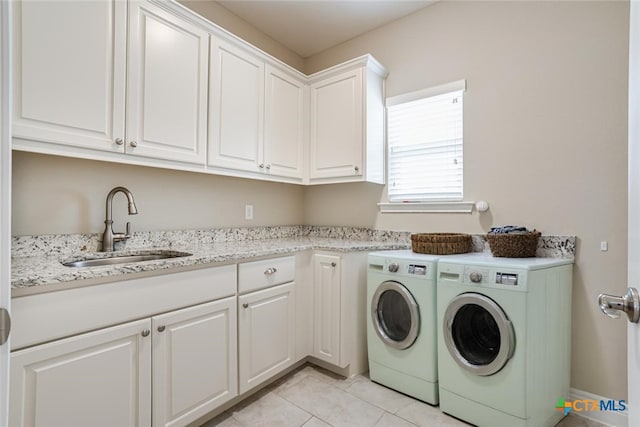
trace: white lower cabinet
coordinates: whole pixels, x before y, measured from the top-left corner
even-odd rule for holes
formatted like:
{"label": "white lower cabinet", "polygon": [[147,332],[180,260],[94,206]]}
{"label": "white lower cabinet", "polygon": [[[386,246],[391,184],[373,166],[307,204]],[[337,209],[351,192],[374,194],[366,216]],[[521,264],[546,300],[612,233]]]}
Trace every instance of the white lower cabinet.
{"label": "white lower cabinet", "polygon": [[294,363],[295,341],[295,329],[294,282],[281,285],[249,293],[238,298],[239,322],[238,332],[239,336],[239,393],[244,393],[285,369]]}
{"label": "white lower cabinet", "polygon": [[367,252],[357,253],[314,253],[312,262],[313,276],[313,357],[342,369],[342,375],[351,376],[366,371],[368,365],[366,335],[367,309],[366,294],[366,272]]}
{"label": "white lower cabinet", "polygon": [[230,297],[225,299],[192,307],[161,315],[152,318],[153,365],[153,426],[181,426],[196,420],[237,395],[236,297]]}
{"label": "white lower cabinet", "polygon": [[10,426],[182,426],[196,420],[237,395],[236,296],[224,299],[178,310],[149,318],[63,339],[14,352],[11,357],[11,389]]}
{"label": "white lower cabinet", "polygon": [[224,409],[224,404],[272,379],[307,356],[341,369],[342,374],[349,376],[366,371],[366,253],[321,253],[304,252],[295,255],[211,268],[14,298],[15,335],[11,338],[15,349],[11,354],[10,401],[9,423],[10,427],[27,426],[139,426],[186,426]]}
{"label": "white lower cabinet", "polygon": [[313,264],[314,280],[314,356],[320,359],[335,365],[340,365],[340,333],[341,315],[340,311],[341,305],[341,257],[333,255],[315,254]]}
{"label": "white lower cabinet", "polygon": [[145,319],[44,344],[12,353],[11,359],[9,426],[151,426],[151,356],[152,346],[150,333],[151,319]]}

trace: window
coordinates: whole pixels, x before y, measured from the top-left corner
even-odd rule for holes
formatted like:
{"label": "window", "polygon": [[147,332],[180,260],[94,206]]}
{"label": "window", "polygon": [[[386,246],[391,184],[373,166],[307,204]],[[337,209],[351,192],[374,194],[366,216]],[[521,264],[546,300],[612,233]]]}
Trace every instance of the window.
{"label": "window", "polygon": [[455,201],[462,200],[463,194],[463,93],[467,83],[463,80],[432,88],[393,97],[387,99],[388,135],[388,196],[390,202],[406,202]]}

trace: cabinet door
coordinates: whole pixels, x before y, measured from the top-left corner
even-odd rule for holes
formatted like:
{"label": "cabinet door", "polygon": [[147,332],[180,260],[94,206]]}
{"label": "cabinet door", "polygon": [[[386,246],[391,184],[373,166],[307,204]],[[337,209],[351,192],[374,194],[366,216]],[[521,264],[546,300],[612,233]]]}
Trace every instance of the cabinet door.
{"label": "cabinet door", "polygon": [[272,175],[302,179],[304,131],[305,121],[304,117],[305,85],[301,80],[270,66],[266,67],[265,122],[264,151],[264,161],[266,172]]}
{"label": "cabinet door", "polygon": [[264,170],[262,159],[264,107],[264,64],[262,60],[245,50],[213,37],[211,43],[211,65],[210,69],[211,91],[209,107],[210,113],[209,148],[208,161],[210,165],[237,170],[260,172]]}
{"label": "cabinet door", "polygon": [[53,342],[14,352],[11,357],[10,403],[9,426],[151,426],[151,351],[150,320],[146,319]]}
{"label": "cabinet door", "polygon": [[14,2],[13,111],[13,137],[109,151],[123,151],[123,147],[114,141],[119,138],[124,139],[124,123],[126,56],[126,3],[117,0],[91,1],[51,1],[24,0]]}
{"label": "cabinet door", "polygon": [[310,179],[361,176],[363,172],[364,145],[363,102],[363,76],[362,69],[355,69],[310,85]]}
{"label": "cabinet door", "polygon": [[154,346],[153,355],[153,414],[154,426],[182,426],[194,421],[237,395],[236,296],[188,308],[153,317],[152,322]]}
{"label": "cabinet door", "polygon": [[294,294],[294,283],[288,283],[267,289],[246,294],[238,298],[239,309],[239,392],[243,393],[271,377],[292,364],[294,359],[295,339],[294,323],[295,319]]}
{"label": "cabinet door", "polygon": [[204,164],[206,157],[207,94],[208,88],[208,33],[194,23],[178,17],[151,3],[136,0],[130,2],[129,35],[130,41],[127,107],[127,132],[126,151],[133,154],[157,158],[200,164]]}
{"label": "cabinet door", "polygon": [[335,365],[340,365],[340,330],[341,320],[340,316],[341,310],[341,260],[339,256],[316,254],[313,261],[314,282],[314,356]]}

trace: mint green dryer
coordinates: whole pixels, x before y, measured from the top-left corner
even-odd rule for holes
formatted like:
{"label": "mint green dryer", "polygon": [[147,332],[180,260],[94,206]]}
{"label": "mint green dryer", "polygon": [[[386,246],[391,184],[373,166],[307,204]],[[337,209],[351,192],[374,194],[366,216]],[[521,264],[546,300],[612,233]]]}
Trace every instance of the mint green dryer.
{"label": "mint green dryer", "polygon": [[563,412],[556,409],[558,398],[568,398],[570,373],[572,259],[532,258],[517,259],[495,258],[486,254],[451,255],[439,262],[437,283],[439,392],[441,409],[446,413],[481,427],[553,427],[563,416]]}
{"label": "mint green dryer", "polygon": [[383,385],[431,404],[438,404],[436,308],[436,269],[438,256],[416,254],[410,251],[386,251],[368,254],[367,300],[368,306],[367,333],[369,372],[371,380]]}

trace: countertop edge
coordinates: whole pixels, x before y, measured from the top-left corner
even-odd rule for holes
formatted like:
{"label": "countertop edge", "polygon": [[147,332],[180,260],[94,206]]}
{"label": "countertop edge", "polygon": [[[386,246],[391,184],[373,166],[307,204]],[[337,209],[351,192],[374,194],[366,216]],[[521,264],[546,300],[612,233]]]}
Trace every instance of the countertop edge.
{"label": "countertop edge", "polygon": [[[181,248],[181,249],[195,254],[187,257],[135,263],[121,264],[114,266],[77,269],[62,266],[57,258],[41,259],[41,272],[12,278],[11,298],[17,298],[27,296],[136,279],[183,272],[270,258],[312,250],[332,251],[342,253],[402,249],[408,249],[409,245],[396,242],[351,242],[345,246],[345,241],[337,238],[335,242],[280,242],[281,246],[273,247],[268,249],[251,247],[235,252],[209,253]],[[32,257],[22,259],[27,264]],[[53,272],[47,271],[47,265]],[[152,248],[166,250],[167,248]],[[39,257],[33,257],[34,262]]]}

